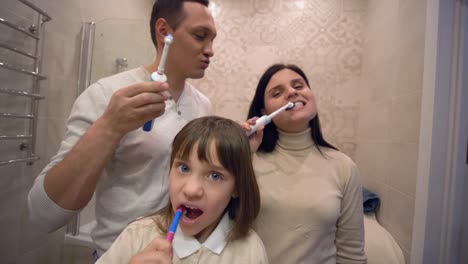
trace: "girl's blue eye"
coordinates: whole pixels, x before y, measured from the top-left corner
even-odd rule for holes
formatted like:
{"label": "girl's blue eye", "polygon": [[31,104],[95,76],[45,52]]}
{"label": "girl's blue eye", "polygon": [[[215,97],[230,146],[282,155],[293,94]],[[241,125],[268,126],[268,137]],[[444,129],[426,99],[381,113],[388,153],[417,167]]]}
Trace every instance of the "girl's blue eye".
{"label": "girl's blue eye", "polygon": [[189,171],[189,167],[185,164],[181,164],[178,166],[178,170],[183,173],[187,173]]}
{"label": "girl's blue eye", "polygon": [[209,175],[209,177],[211,180],[218,181],[222,179],[222,175],[220,173],[216,172],[211,172]]}

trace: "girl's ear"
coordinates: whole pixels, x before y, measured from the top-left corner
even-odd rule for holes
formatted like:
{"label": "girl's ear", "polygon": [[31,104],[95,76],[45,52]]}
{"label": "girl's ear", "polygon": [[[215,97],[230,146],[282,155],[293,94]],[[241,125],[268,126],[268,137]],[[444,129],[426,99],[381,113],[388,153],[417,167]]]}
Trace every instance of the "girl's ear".
{"label": "girl's ear", "polygon": [[262,107],[261,112],[262,113],[260,114],[265,115],[265,111]]}
{"label": "girl's ear", "polygon": [[232,194],[231,197],[234,198],[234,199],[239,197],[238,193],[239,192],[235,189]]}

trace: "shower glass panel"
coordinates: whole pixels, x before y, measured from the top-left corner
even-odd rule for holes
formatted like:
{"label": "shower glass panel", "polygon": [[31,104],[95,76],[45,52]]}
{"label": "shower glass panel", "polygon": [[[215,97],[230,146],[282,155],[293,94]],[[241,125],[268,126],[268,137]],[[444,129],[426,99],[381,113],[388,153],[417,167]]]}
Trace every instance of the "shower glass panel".
{"label": "shower glass panel", "polygon": [[95,28],[92,64],[91,84],[103,77],[111,75],[123,70],[130,69],[143,65],[148,65],[153,61],[155,54],[155,49],[152,43],[150,33],[148,22],[147,20],[136,20],[110,19],[95,23]]}
{"label": "shower glass panel", "polygon": [[[107,19],[99,22],[92,23],[92,28],[88,29],[83,26],[84,33],[82,46],[90,45],[90,49],[82,49],[82,54],[81,71],[89,71],[89,80],[85,83],[83,75],[80,75],[80,81],[86,86],[80,87],[79,93],[88,85],[93,83],[102,78],[108,76],[143,65],[147,65],[154,61],[155,53],[155,49],[151,40],[149,25],[147,20],[111,19]],[[88,63],[82,58],[89,55],[90,62]]]}

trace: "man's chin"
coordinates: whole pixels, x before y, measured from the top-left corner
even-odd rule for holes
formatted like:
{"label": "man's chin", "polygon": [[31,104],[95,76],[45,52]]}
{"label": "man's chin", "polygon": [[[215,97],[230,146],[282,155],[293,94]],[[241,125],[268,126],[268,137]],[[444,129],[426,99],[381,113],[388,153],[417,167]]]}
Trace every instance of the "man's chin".
{"label": "man's chin", "polygon": [[189,78],[194,79],[199,79],[203,78],[205,74],[205,70],[202,70],[195,72],[192,74],[191,75]]}

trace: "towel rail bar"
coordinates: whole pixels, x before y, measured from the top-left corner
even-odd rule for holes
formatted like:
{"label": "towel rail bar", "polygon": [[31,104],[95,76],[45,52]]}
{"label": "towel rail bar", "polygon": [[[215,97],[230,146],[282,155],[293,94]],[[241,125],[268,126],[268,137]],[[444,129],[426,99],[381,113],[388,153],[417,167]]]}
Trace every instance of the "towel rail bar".
{"label": "towel rail bar", "polygon": [[0,135],[0,140],[8,140],[25,139],[30,139],[34,136],[30,135]]}
{"label": "towel rail bar", "polygon": [[0,43],[0,47],[1,47],[6,49],[17,53],[28,57],[34,59],[38,60],[38,57],[28,52],[23,51],[15,47],[13,47],[9,45],[2,43]]}
{"label": "towel rail bar", "polygon": [[32,119],[36,116],[32,115],[22,115],[18,114],[4,113],[0,113],[0,118],[17,118],[28,119]]}
{"label": "towel rail bar", "polygon": [[35,155],[32,155],[32,156],[24,158],[13,159],[11,160],[4,161],[0,161],[0,166],[13,165],[11,164],[26,162],[30,162],[35,161],[40,159],[39,156]]}
{"label": "towel rail bar", "polygon": [[4,68],[10,70],[20,73],[30,75],[42,80],[46,79],[46,76],[41,75],[36,72],[26,70],[13,65],[8,63],[2,62],[0,60],[0,68]]}
{"label": "towel rail bar", "polygon": [[0,18],[0,24],[2,24],[6,26],[10,27],[10,28],[22,33],[37,40],[41,39],[40,38],[32,33],[28,32],[29,31],[21,27],[17,26],[10,22],[2,18]]}
{"label": "towel rail bar", "polygon": [[1,89],[0,87],[0,93],[8,94],[10,95],[21,96],[30,97],[37,100],[44,99],[45,97],[39,94],[30,93],[22,91],[17,91],[6,89]]}
{"label": "towel rail bar", "polygon": [[52,19],[50,15],[40,8],[33,4],[28,1],[24,0],[18,0],[21,2],[25,5],[29,7],[37,12],[43,16],[42,21],[45,22],[50,21]]}

